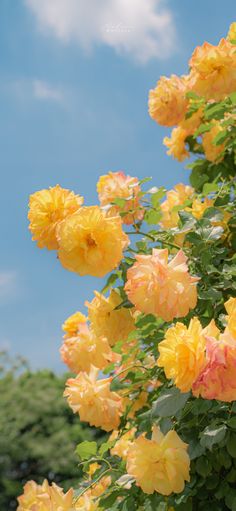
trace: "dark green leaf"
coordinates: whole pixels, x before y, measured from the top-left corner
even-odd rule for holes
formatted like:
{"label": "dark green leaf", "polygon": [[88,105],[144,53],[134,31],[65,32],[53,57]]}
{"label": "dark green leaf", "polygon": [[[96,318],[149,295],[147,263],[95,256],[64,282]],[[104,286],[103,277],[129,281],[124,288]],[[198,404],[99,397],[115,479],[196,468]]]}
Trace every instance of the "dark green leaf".
{"label": "dark green leaf", "polygon": [[153,417],[168,417],[173,416],[183,408],[187,401],[189,397],[190,393],[181,393],[176,387],[172,387],[172,388],[163,392],[159,398],[155,401],[153,405],[152,412]]}

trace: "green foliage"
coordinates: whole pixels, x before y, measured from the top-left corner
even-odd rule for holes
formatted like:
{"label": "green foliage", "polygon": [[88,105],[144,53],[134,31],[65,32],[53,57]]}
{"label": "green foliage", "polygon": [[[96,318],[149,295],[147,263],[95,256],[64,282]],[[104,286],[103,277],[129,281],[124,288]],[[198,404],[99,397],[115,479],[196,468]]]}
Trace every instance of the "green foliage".
{"label": "green foliage", "polygon": [[49,481],[53,480],[66,488],[74,484],[78,484],[78,480],[81,476],[81,472],[78,468],[78,458],[74,452],[77,443],[86,439],[90,440],[96,435],[96,431],[81,425],[77,417],[73,415],[62,395],[64,388],[66,376],[58,376],[46,370],[33,373],[20,365],[18,368],[9,369],[3,373],[0,380],[0,510],[10,510],[16,508],[15,497],[22,493],[22,487],[28,479],[33,479],[40,483],[46,477]]}

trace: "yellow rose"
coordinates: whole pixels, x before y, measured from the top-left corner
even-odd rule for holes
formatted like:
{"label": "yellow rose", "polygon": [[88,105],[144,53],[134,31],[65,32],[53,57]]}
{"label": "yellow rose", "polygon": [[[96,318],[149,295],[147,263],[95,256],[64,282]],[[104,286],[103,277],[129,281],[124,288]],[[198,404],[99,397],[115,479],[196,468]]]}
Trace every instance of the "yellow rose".
{"label": "yellow rose", "polygon": [[236,341],[236,298],[231,297],[224,305],[225,305],[225,308],[228,314],[227,319],[227,332],[229,331],[232,337],[234,337]]}
{"label": "yellow rose", "polygon": [[[128,453],[128,451],[134,439],[136,429],[137,428],[133,427],[122,435],[116,442],[114,446],[110,451],[111,455],[115,455],[120,457],[124,460],[126,460]],[[109,441],[113,441],[114,440],[118,437],[119,432],[114,430],[109,439]]]}
{"label": "yellow rose", "polygon": [[65,338],[67,338],[72,337],[77,335],[79,330],[80,324],[86,323],[87,319],[82,313],[78,312],[77,312],[68,317],[67,320],[63,323],[62,328],[65,333]]}
{"label": "yellow rose", "polygon": [[183,317],[187,315],[190,309],[195,308],[197,301],[196,283],[199,279],[191,276],[188,271],[187,259],[181,249],[172,260],[168,262],[168,249],[153,249],[152,255],[137,255],[135,264],[127,271],[127,281],[125,286],[125,290],[129,299],[135,306],[138,310],[147,314],[154,314],[166,321],[170,321],[176,317]]}
{"label": "yellow rose", "polygon": [[128,245],[128,237],[123,233],[122,228],[121,219],[119,216],[111,217],[107,217],[103,211],[96,205],[91,207],[84,207],[66,219],[60,224],[57,237],[59,246],[58,255],[61,263],[67,270],[75,272],[81,275],[89,275],[102,277],[117,267],[121,260],[123,255],[123,249]]}
{"label": "yellow rose", "polygon": [[223,129],[219,122],[215,121],[213,127],[207,132],[203,134],[202,139],[202,143],[205,154],[207,160],[213,162],[217,161],[218,162],[222,160],[223,158],[222,152],[223,152],[225,147],[224,143],[223,143],[219,145],[215,145],[213,142],[215,138]]}
{"label": "yellow rose", "polygon": [[236,87],[236,63],[235,46],[225,39],[222,39],[217,46],[205,42],[202,46],[198,46],[194,51],[189,63],[191,70],[190,76],[191,88],[193,91],[209,100],[213,99],[219,101],[225,98],[229,94],[235,91]]}
{"label": "yellow rose", "polygon": [[173,129],[171,133],[171,137],[165,137],[164,136],[163,143],[168,149],[167,154],[171,156],[181,162],[183,161],[190,156],[190,153],[187,151],[186,146],[186,139],[188,135],[188,131],[185,129],[179,126],[179,127]]}
{"label": "yellow rose", "polygon": [[183,324],[178,322],[172,327],[168,329],[165,335],[165,339],[159,343],[158,347],[160,355],[157,362],[158,367],[163,367],[167,378],[172,379],[177,387],[183,392],[187,392],[191,389],[192,385],[197,378],[206,363],[206,335],[214,335],[219,332],[213,320],[206,329],[202,329],[200,321],[196,317],[191,320],[188,328]]}
{"label": "yellow rose", "polygon": [[131,332],[135,329],[135,321],[129,309],[122,307],[119,309],[115,309],[123,302],[118,292],[112,290],[107,298],[102,294],[96,291],[94,292],[95,296],[91,302],[86,302],[85,304],[88,308],[88,315],[92,329],[97,336],[105,336],[112,347],[117,341],[126,341],[129,334]]}
{"label": "yellow rose", "polygon": [[236,22],[233,22],[230,26],[227,36],[227,40],[235,44],[236,38]]}
{"label": "yellow rose", "polygon": [[191,186],[186,185],[179,183],[171,190],[166,193],[166,200],[162,202],[161,207],[162,216],[161,219],[160,224],[164,229],[168,229],[176,227],[178,225],[179,219],[178,211],[174,209],[177,206],[181,206],[189,199],[193,196],[194,190]]}
{"label": "yellow rose", "polygon": [[89,374],[82,372],[75,378],[71,378],[67,380],[64,395],[68,400],[68,402],[74,413],[79,413],[81,421],[87,422],[92,426],[98,427],[108,431],[118,428],[122,411],[122,399],[116,392],[112,392],[110,389],[111,378],[102,379],[98,379],[99,369],[92,366]]}
{"label": "yellow rose", "polygon": [[161,77],[157,84],[156,88],[149,91],[149,113],[152,119],[153,119],[159,124],[163,126],[175,126],[183,119],[187,110],[188,101],[185,95],[187,91],[187,82],[186,77],[180,77],[173,75],[169,78],[165,77]]}
{"label": "yellow rose", "polygon": [[190,480],[189,474],[190,460],[187,451],[187,445],[183,442],[175,431],[170,431],[164,436],[156,426],[153,430],[152,440],[147,439],[144,434],[135,439],[129,449],[127,460],[127,473],[135,478],[137,486],[140,486],[144,493],[151,494],[155,491],[163,495],[169,495],[173,492],[178,493],[182,492],[185,486],[185,482]]}
{"label": "yellow rose", "polygon": [[30,222],[29,227],[32,234],[32,239],[37,241],[38,248],[42,248],[46,247],[50,250],[54,250],[58,248],[58,243],[56,235],[58,226],[62,220],[71,215],[81,207],[83,203],[83,197],[76,195],[72,192],[57,185],[56,186],[48,189],[44,189],[31,195],[29,201],[29,209],[28,218]]}
{"label": "yellow rose", "polygon": [[140,189],[138,178],[127,175],[120,171],[121,172],[109,172],[108,174],[100,176],[97,186],[97,190],[101,206],[108,206],[116,199],[126,199],[123,209],[116,205],[111,206],[110,211],[113,215],[118,214],[121,210],[128,213],[123,216],[122,214],[122,222],[129,225],[141,220],[144,215],[144,210],[140,205],[139,197]]}
{"label": "yellow rose", "polygon": [[71,488],[65,495],[63,490],[54,483],[53,483],[51,487],[46,479],[41,486],[32,481],[27,482],[24,488],[24,493],[18,499],[18,506],[17,511],[72,511],[76,508],[73,507],[73,497],[74,493]]}

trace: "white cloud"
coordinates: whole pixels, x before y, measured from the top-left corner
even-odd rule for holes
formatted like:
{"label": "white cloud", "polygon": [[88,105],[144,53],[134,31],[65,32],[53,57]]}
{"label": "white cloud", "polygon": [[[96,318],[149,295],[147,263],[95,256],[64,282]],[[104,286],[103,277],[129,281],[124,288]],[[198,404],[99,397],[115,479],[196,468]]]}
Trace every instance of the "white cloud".
{"label": "white cloud", "polygon": [[8,92],[10,90],[19,101],[24,104],[30,100],[44,101],[48,101],[53,102],[59,104],[65,108],[68,97],[67,99],[66,91],[58,86],[54,84],[48,83],[47,81],[34,78],[32,79],[24,78],[20,78],[10,83],[6,82],[2,89]]}
{"label": "white cloud", "polygon": [[86,50],[90,50],[95,44],[104,44],[112,48],[121,54],[126,54],[141,62],[145,62],[152,58],[164,58],[174,52],[176,44],[175,27],[171,11],[167,6],[167,0],[23,0],[36,16],[42,30],[50,32],[64,43],[75,41]]}
{"label": "white cloud", "polygon": [[0,304],[2,304],[9,300],[9,298],[10,298],[16,294],[17,290],[17,275],[15,271],[0,271]]}
{"label": "white cloud", "polygon": [[61,90],[57,88],[52,86],[48,83],[44,81],[40,80],[33,80],[32,84],[34,97],[41,100],[49,100],[59,102],[63,102],[64,96]]}

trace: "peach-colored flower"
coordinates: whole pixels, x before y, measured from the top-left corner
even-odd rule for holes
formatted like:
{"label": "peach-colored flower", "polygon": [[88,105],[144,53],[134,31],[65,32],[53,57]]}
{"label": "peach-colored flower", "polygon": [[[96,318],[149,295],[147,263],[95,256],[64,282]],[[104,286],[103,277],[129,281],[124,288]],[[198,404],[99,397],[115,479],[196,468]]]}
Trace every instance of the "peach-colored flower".
{"label": "peach-colored flower", "polygon": [[205,42],[202,46],[198,46],[194,51],[189,63],[191,68],[190,78],[192,90],[201,96],[204,96],[207,100],[212,99],[219,101],[223,99],[230,93],[235,91],[236,87],[236,61],[235,46],[225,39],[222,39],[217,46]]}
{"label": "peach-colored flower", "polygon": [[74,493],[71,488],[65,495],[62,489],[53,483],[51,487],[46,479],[41,486],[32,481],[27,482],[24,488],[24,493],[17,499],[19,504],[17,510],[18,511],[71,511],[74,509],[73,504],[73,497]]}
{"label": "peach-colored flower", "polygon": [[188,100],[186,99],[187,85],[186,76],[180,77],[173,75],[169,78],[165,77],[161,77],[157,84],[156,88],[149,91],[149,113],[152,119],[153,119],[159,124],[163,126],[175,126],[183,119],[187,110]]}
{"label": "peach-colored flower", "polygon": [[105,336],[111,346],[112,346],[119,341],[126,341],[129,334],[131,332],[135,329],[135,321],[129,309],[123,307],[116,309],[122,302],[122,300],[118,292],[114,290],[112,290],[107,298],[102,294],[96,291],[94,292],[95,296],[91,302],[86,302],[88,309],[88,315],[92,329],[97,336]]}
{"label": "peach-colored flower", "polygon": [[196,317],[191,320],[188,328],[183,324],[178,322],[172,327],[168,329],[165,335],[165,339],[159,343],[158,347],[160,355],[156,365],[163,367],[167,378],[172,379],[177,387],[183,392],[188,392],[206,364],[206,335],[215,335],[219,332],[213,320],[207,328],[203,329],[199,320]]}
{"label": "peach-colored flower", "polygon": [[134,440],[128,451],[127,464],[127,472],[135,478],[137,486],[140,486],[144,493],[151,494],[155,491],[164,495],[169,495],[173,492],[178,493],[182,492],[185,486],[185,482],[190,480],[189,474],[190,460],[187,451],[188,445],[183,442],[175,431],[170,431],[164,436],[158,428],[154,427],[151,441],[143,434]]}
{"label": "peach-colored flower", "polygon": [[226,330],[227,334],[229,332],[231,336],[235,338],[236,340],[236,298],[231,297],[224,305],[225,305],[225,308],[228,314],[227,318],[227,326]]}
{"label": "peach-colored flower", "polygon": [[126,224],[132,224],[143,219],[144,214],[144,210],[140,205],[139,194],[141,190],[138,179],[125,174],[121,171],[119,172],[109,172],[108,174],[100,176],[97,186],[97,190],[101,206],[105,206],[110,205],[116,199],[124,199],[125,203],[122,208],[117,205],[113,205],[110,210],[113,215],[125,212],[128,212],[124,215],[122,215],[122,221]]}
{"label": "peach-colored flower", "polygon": [[168,137],[164,137],[163,142],[163,143],[168,149],[167,154],[171,156],[181,162],[183,161],[190,156],[189,152],[186,148],[186,139],[188,135],[188,131],[180,126],[178,126],[172,130],[170,138]]}
{"label": "peach-colored flower", "polygon": [[65,332],[65,336],[63,337],[68,338],[73,337],[77,335],[79,331],[80,326],[81,322],[82,324],[86,323],[87,319],[85,315],[84,315],[78,311],[70,316],[66,319],[62,326],[63,331]]}
{"label": "peach-colored flower", "polygon": [[202,139],[202,143],[205,154],[207,160],[213,162],[217,161],[218,162],[222,160],[223,158],[223,154],[222,154],[225,148],[225,144],[223,143],[219,145],[215,145],[214,142],[215,137],[223,130],[223,128],[220,123],[221,122],[215,121],[214,124],[211,129],[207,132],[203,134]]}
{"label": "peach-colored flower", "polygon": [[190,309],[195,308],[197,301],[196,283],[199,279],[191,276],[188,271],[187,258],[181,249],[172,260],[168,263],[168,249],[153,249],[152,255],[137,255],[135,264],[127,271],[127,281],[125,286],[125,290],[129,299],[135,306],[141,312],[154,314],[166,321],[170,321],[176,317],[183,317],[187,315]]}
{"label": "peach-colored flower", "polygon": [[89,372],[91,364],[95,365],[99,369],[103,369],[110,363],[119,359],[119,356],[113,353],[107,340],[105,337],[97,336],[91,331],[86,323],[80,323],[77,336],[68,338],[65,339],[60,351],[62,359],[72,372],[77,373],[81,371]]}
{"label": "peach-colored flower", "polygon": [[231,42],[233,44],[235,44],[236,40],[236,22],[233,22],[230,26],[227,36],[227,40]]}
{"label": "peach-colored flower", "polygon": [[82,372],[75,378],[71,378],[67,380],[66,387],[64,394],[67,398],[70,406],[75,413],[79,413],[81,421],[88,422],[91,426],[95,426],[103,429],[106,431],[110,431],[117,428],[119,426],[120,418],[122,411],[122,399],[116,392],[112,392],[110,389],[111,378],[97,380],[98,376],[99,370],[93,366],[91,366],[90,374]]}
{"label": "peach-colored flower", "polygon": [[225,333],[220,336],[218,341],[213,337],[208,337],[206,345],[206,349],[207,363],[193,385],[193,393],[196,397],[201,396],[205,399],[216,399],[222,401],[230,402],[236,400],[236,381],[235,377],[236,367],[236,338],[231,337],[229,333]]}
{"label": "peach-colored flower", "polygon": [[126,460],[128,453],[128,451],[134,439],[135,434],[136,432],[136,428],[134,427],[127,431],[118,438],[119,433],[117,430],[113,431],[110,437],[109,436],[109,441],[112,441],[118,439],[115,444],[110,450],[111,455],[115,455],[118,456],[124,460]]}
{"label": "peach-colored flower", "polygon": [[87,492],[84,494],[76,500],[75,507],[74,509],[73,507],[71,511],[73,511],[75,508],[75,511],[99,511],[99,501],[93,498],[89,492]]}
{"label": "peach-colored flower", "polygon": [[[187,132],[189,136],[190,135],[194,134],[195,132],[199,127],[202,122],[203,112],[203,108],[199,108],[198,110],[191,115],[191,117],[186,118],[178,125],[183,129]],[[191,104],[191,99],[190,101],[190,106]]]}
{"label": "peach-colored flower", "polygon": [[179,217],[177,207],[184,205],[185,202],[193,196],[194,190],[191,186],[186,185],[179,183],[171,190],[166,193],[166,200],[162,202],[161,207],[162,217],[160,223],[163,229],[168,229],[173,228],[177,226],[179,221]]}
{"label": "peach-colored flower", "polygon": [[58,255],[61,263],[67,270],[75,272],[81,275],[89,275],[101,277],[116,268],[122,259],[123,250],[128,243],[128,237],[123,233],[121,219],[119,216],[109,217],[96,205],[91,207],[83,207],[74,214],[67,218],[60,224],[57,235],[59,246]]}
{"label": "peach-colored flower", "polygon": [[144,391],[143,391],[139,393],[138,397],[131,396],[123,397],[123,406],[129,410],[128,415],[127,413],[127,418],[133,419],[135,416],[137,411],[141,410],[145,405],[147,403],[148,397],[148,392]]}
{"label": "peach-colored flower", "polygon": [[50,250],[54,250],[58,248],[58,243],[56,235],[60,222],[72,214],[80,208],[83,203],[83,197],[74,194],[72,191],[62,188],[58,185],[36,192],[30,196],[29,203],[29,209],[28,218],[30,222],[29,227],[32,234],[32,239],[36,241],[39,248],[47,248]]}

